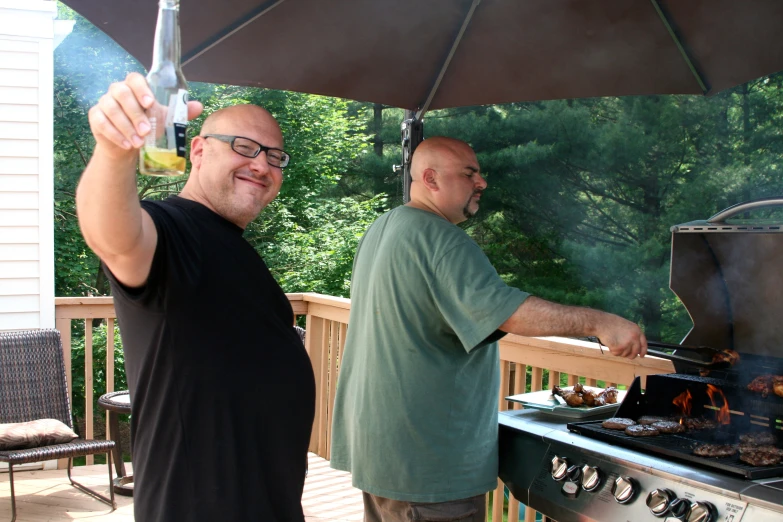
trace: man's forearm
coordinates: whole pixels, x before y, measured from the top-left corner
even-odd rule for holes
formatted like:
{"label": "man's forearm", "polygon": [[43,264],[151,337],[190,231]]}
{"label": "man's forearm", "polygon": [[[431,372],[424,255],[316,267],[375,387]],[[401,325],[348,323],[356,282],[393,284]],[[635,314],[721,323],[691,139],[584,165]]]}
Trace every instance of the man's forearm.
{"label": "man's forearm", "polygon": [[609,314],[600,311],[582,307],[566,306],[551,302],[530,295],[506,322],[500,326],[500,330],[507,332],[530,337],[543,336],[584,336],[595,335],[595,325]]}
{"label": "man's forearm", "polygon": [[644,356],[647,351],[647,340],[638,325],[614,314],[587,308],[562,305],[531,296],[523,302],[507,321],[500,326],[501,331],[530,337],[543,336],[569,336],[574,337],[597,336],[613,355],[632,359],[638,356]]}
{"label": "man's forearm", "polygon": [[102,258],[122,255],[132,250],[139,244],[142,234],[142,218],[136,183],[136,151],[132,151],[117,158],[103,153],[98,145],[77,187],[76,198],[77,212],[81,229],[87,244]]}

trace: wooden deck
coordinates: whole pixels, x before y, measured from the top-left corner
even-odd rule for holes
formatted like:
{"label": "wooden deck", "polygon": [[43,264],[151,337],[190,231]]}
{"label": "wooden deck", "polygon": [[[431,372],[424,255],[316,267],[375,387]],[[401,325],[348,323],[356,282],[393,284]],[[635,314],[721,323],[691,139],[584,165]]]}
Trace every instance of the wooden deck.
{"label": "wooden deck", "polygon": [[[65,470],[15,472],[15,482],[18,522],[53,522],[79,520],[86,520],[98,522],[130,522],[134,521],[132,498],[116,495],[118,508],[113,512],[105,505],[70,486]],[[351,486],[350,474],[331,469],[327,461],[312,453],[309,456],[309,474],[306,480],[302,502],[307,522],[346,522],[363,520],[363,510],[361,492]],[[107,495],[107,470],[105,465],[75,467],[73,474],[76,480]],[[11,520],[10,490],[7,473],[0,473],[0,520]]]}

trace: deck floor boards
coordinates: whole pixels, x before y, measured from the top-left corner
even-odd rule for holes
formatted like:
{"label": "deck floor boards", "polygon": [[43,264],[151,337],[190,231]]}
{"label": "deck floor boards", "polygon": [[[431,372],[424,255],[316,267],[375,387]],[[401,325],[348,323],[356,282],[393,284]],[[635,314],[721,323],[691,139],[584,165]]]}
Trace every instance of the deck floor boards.
{"label": "deck floor boards", "polygon": [[[54,522],[80,520],[100,522],[134,522],[132,498],[115,494],[118,510],[112,511],[105,505],[70,486],[65,470],[16,471],[15,478],[18,522]],[[357,522],[363,520],[363,509],[361,492],[351,486],[350,473],[330,469],[328,461],[312,453],[309,456],[309,472],[305,485],[302,501],[307,522]],[[72,474],[77,481],[104,494],[108,494],[106,465],[76,467]],[[0,474],[0,520],[10,520],[11,514],[10,491],[7,472]],[[132,466],[126,462],[127,471],[132,473]]]}

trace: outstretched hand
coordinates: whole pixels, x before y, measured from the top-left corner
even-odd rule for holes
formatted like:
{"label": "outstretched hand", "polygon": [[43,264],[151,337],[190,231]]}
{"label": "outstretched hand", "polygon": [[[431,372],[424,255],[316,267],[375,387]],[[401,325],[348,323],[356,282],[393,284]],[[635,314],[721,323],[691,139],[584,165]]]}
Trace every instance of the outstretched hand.
{"label": "outstretched hand", "polygon": [[[89,110],[89,119],[91,130],[96,140],[96,146],[101,147],[105,153],[118,156],[126,155],[144,145],[144,137],[151,131],[150,122],[144,112],[156,102],[144,76],[136,72],[128,74],[124,81],[113,83],[95,106]],[[195,118],[203,112],[203,104],[191,100],[188,104],[188,120]]]}

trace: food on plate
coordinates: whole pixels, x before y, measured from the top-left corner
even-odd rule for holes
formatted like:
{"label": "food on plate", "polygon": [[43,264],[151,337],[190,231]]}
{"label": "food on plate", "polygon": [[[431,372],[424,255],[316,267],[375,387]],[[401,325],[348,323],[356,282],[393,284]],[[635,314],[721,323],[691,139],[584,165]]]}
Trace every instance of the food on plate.
{"label": "food on plate", "polygon": [[589,407],[594,407],[603,406],[607,404],[613,404],[617,403],[618,390],[613,387],[609,387],[603,390],[592,389],[585,386],[580,383],[576,383],[571,390],[561,388],[558,386],[554,386],[552,391],[553,395],[557,395],[563,398],[568,406],[577,407],[585,405]]}
{"label": "food on plate", "polygon": [[758,446],[775,445],[777,442],[777,438],[775,434],[770,432],[754,432],[741,435],[739,439],[741,444],[751,446]]}
{"label": "food on plate", "polygon": [[618,430],[624,430],[628,427],[636,425],[636,422],[631,419],[623,418],[609,418],[602,423],[602,427],[609,429]]}
{"label": "food on plate", "polygon": [[703,444],[695,447],[693,450],[693,454],[704,457],[727,457],[735,454],[738,450],[733,446],[729,445],[709,444]]}
{"label": "food on plate", "polygon": [[605,389],[602,393],[606,393],[606,404],[613,404],[617,403],[617,399],[619,392],[617,388],[610,386]]}
{"label": "food on plate", "polygon": [[664,434],[671,434],[682,433],[686,431],[686,429],[684,425],[674,421],[664,420],[652,423],[651,426],[657,429]]}
{"label": "food on plate", "polygon": [[779,464],[783,458],[781,455],[776,452],[759,450],[753,450],[751,451],[745,451],[740,453],[740,460],[753,466],[770,466]]}
{"label": "food on plate", "polygon": [[646,425],[650,425],[657,422],[669,421],[670,419],[666,417],[658,416],[641,416],[637,421],[638,424]]}
{"label": "food on plate", "polygon": [[557,386],[554,386],[552,394],[561,396],[565,400],[568,406],[574,407],[578,407],[584,405],[584,400],[581,394],[573,390],[564,390]]}
{"label": "food on plate", "polygon": [[583,389],[582,396],[584,400],[585,404],[591,407],[607,405],[607,397],[605,392],[598,392],[593,390]]}
{"label": "food on plate", "polygon": [[641,437],[656,436],[660,434],[660,431],[652,425],[632,425],[627,427],[624,431],[627,435],[635,437]]}

